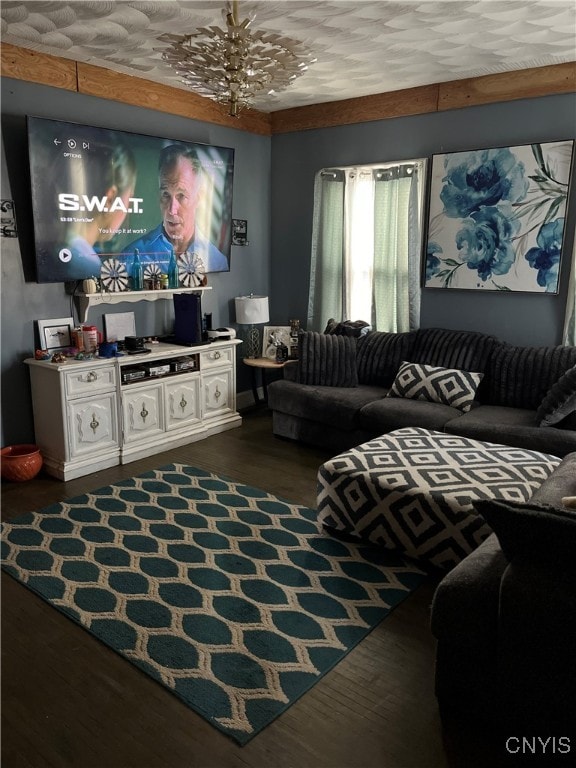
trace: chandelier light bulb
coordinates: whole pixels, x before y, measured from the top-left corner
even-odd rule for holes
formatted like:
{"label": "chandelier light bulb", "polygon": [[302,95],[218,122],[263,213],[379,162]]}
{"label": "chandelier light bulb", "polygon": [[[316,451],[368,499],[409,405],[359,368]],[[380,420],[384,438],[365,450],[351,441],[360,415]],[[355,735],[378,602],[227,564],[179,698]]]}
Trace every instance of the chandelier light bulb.
{"label": "chandelier light bulb", "polygon": [[293,81],[303,74],[316,59],[312,58],[301,43],[274,33],[250,30],[250,26],[255,17],[252,11],[244,21],[239,21],[238,2],[234,0],[221,12],[226,24],[226,31],[216,26],[200,28],[190,35],[163,34],[158,40],[169,45],[162,52],[162,59],[176,71],[184,84],[199,94],[227,105],[230,115],[237,116],[261,90],[267,89],[267,93],[276,93],[290,86]]}

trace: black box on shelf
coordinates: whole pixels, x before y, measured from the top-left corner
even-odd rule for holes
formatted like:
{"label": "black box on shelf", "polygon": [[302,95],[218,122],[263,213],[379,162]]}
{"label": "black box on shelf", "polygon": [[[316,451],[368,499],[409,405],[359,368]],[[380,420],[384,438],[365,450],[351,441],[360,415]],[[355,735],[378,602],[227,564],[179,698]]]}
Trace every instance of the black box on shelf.
{"label": "black box on shelf", "polygon": [[146,351],[144,344],[144,338],[136,336],[126,336],[124,340],[125,348],[129,353],[137,353],[141,352]]}
{"label": "black box on shelf", "polygon": [[121,373],[121,379],[122,383],[129,383],[143,379],[147,377],[147,370],[143,367],[132,367],[128,368],[122,368]]}
{"label": "black box on shelf", "polygon": [[157,364],[149,364],[147,367],[149,377],[154,377],[166,375],[170,372],[170,363],[159,363]]}
{"label": "black box on shelf", "polygon": [[170,371],[174,372],[193,371],[198,369],[198,360],[196,356],[192,356],[188,357],[183,357],[170,361]]}

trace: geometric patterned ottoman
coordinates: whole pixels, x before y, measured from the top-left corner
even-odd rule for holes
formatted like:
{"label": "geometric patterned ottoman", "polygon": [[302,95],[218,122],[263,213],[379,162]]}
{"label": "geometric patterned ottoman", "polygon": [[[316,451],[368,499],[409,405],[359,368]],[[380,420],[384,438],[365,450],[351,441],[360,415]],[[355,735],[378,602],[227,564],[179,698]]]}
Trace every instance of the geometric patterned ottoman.
{"label": "geometric patterned ottoman", "polygon": [[317,503],[320,521],[325,528],[349,533],[446,570],[452,568],[472,551],[491,533],[491,529],[475,511],[473,505],[474,500],[495,498],[525,502],[560,463],[560,459],[551,455],[447,434],[420,428],[401,428],[356,447],[329,460],[319,468]]}

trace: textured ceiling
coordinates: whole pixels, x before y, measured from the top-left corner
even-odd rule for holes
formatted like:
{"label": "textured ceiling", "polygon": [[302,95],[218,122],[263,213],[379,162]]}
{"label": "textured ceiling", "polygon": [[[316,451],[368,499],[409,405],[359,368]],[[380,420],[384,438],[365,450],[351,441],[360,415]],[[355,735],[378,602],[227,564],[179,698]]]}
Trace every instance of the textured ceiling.
{"label": "textured ceiling", "polygon": [[[275,95],[261,95],[252,105],[265,112],[489,74],[576,61],[576,0],[415,0],[343,1],[309,2],[305,0],[247,0],[239,4],[241,19],[255,11],[253,28],[280,33],[306,44],[318,61],[288,89]],[[158,37],[166,32],[185,34],[201,26],[223,25],[221,13],[225,0],[115,0],[78,0],[74,2],[14,1],[2,0],[0,8],[2,42],[84,62],[184,89],[173,70],[161,60]]]}

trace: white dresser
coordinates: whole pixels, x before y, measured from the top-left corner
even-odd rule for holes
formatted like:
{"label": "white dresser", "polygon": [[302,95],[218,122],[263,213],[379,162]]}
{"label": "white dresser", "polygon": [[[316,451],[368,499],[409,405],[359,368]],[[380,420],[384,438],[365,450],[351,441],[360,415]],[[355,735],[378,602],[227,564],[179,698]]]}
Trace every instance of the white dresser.
{"label": "white dresser", "polygon": [[235,349],[240,340],[214,342],[207,346],[186,347],[168,344],[147,345],[151,353],[106,359],[96,358],[86,361],[69,360],[60,364],[32,359],[25,360],[30,369],[36,442],[41,450],[46,471],[59,479],[68,480],[108,467],[128,462],[201,439],[215,433],[239,426],[243,422],[236,409],[236,376]]}

